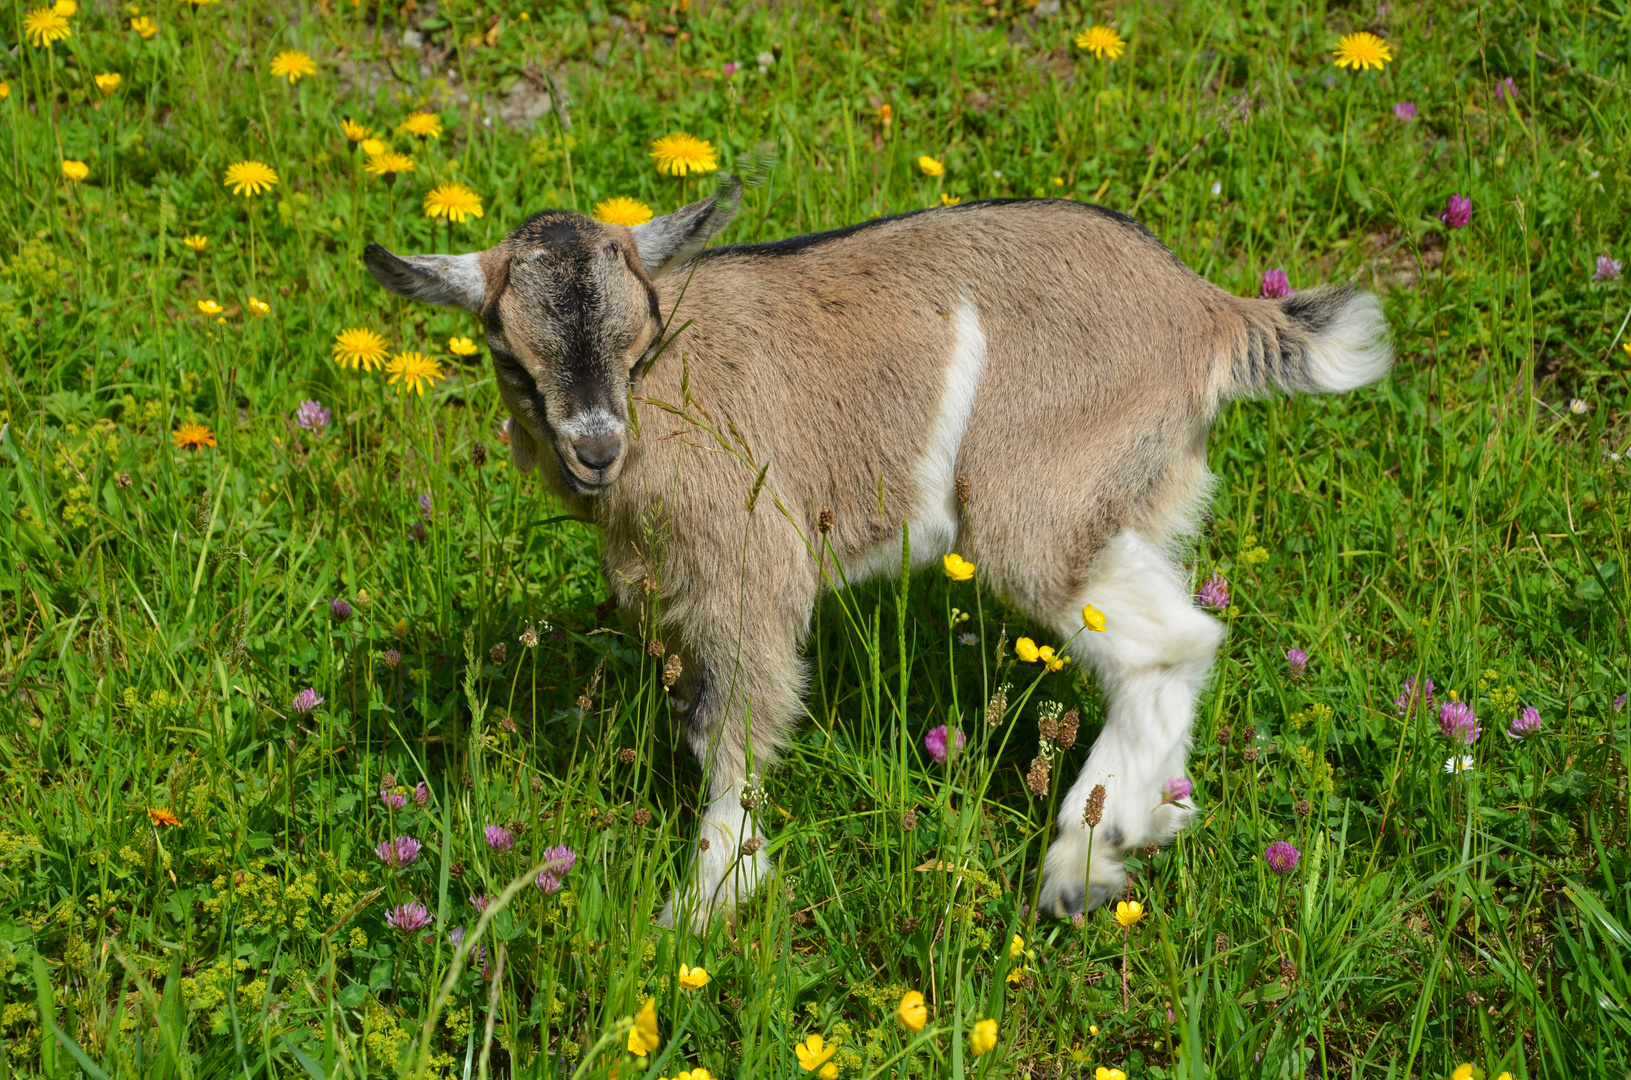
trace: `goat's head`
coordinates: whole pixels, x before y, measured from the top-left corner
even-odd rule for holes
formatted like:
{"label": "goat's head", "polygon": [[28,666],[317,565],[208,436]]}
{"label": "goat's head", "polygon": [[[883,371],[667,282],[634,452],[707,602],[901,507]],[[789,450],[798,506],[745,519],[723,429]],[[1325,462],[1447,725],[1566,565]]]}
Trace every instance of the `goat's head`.
{"label": "goat's head", "polygon": [[501,395],[512,416],[510,444],[515,465],[524,471],[534,467],[540,443],[553,449],[563,481],[580,496],[598,493],[618,478],[626,458],[630,390],[659,349],[663,324],[653,280],[685,263],[728,223],[740,200],[740,182],[724,176],[716,195],[634,228],[605,224],[573,212],[549,211],[533,216],[492,249],[461,255],[397,256],[376,243],[366,247],[365,262],[379,283],[394,294],[465,309],[482,317]]}

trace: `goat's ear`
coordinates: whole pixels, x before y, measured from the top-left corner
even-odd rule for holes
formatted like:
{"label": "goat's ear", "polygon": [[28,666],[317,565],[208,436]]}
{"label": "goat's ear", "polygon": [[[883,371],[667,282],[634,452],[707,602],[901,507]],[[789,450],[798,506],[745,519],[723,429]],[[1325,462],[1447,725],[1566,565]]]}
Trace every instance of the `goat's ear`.
{"label": "goat's ear", "polygon": [[529,472],[535,467],[538,456],[538,444],[525,425],[512,415],[507,430],[512,462],[517,470],[524,473]]}
{"label": "goat's ear", "polygon": [[379,283],[386,289],[395,294],[440,305],[457,307],[479,314],[485,297],[486,283],[479,252],[457,255],[437,254],[399,257],[377,243],[369,243],[364,252],[365,264]]}
{"label": "goat's ear", "polygon": [[701,250],[710,238],[724,230],[737,210],[743,185],[737,177],[721,173],[715,195],[631,229],[641,261],[648,275],[655,279],[683,264]]}

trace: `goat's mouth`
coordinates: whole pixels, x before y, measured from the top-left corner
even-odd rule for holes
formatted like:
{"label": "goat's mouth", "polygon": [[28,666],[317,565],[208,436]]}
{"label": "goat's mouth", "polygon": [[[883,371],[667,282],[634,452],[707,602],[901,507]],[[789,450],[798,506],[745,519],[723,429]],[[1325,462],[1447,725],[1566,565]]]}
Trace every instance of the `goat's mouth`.
{"label": "goat's mouth", "polygon": [[621,456],[607,468],[590,472],[576,469],[568,465],[562,454],[556,453],[556,460],[559,473],[567,487],[576,495],[592,497],[605,491],[614,483],[620,474],[623,462]]}

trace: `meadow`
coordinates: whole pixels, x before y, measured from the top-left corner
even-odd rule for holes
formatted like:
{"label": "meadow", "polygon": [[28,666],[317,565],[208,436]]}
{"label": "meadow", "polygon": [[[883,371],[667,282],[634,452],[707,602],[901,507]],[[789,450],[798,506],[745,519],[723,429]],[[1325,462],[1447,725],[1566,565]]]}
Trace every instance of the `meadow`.
{"label": "meadow", "polygon": [[[0,1077],[1086,1077],[1625,1077],[1631,1069],[1631,856],[1627,856],[1628,537],[1631,202],[1631,9],[1624,0],[1399,3],[743,2],[604,0],[528,8],[522,0],[67,2],[0,13],[0,424]],[[813,627],[808,717],[793,749],[750,793],[771,825],[772,884],[703,935],[652,923],[691,859],[701,778],[664,700],[664,650],[606,607],[596,536],[511,463],[477,319],[388,297],[361,266],[368,241],[410,253],[482,249],[546,206],[634,220],[712,191],[715,170],[665,176],[652,143],[683,132],[749,185],[725,243],[772,239],[963,199],[1056,196],[1133,214],[1199,273],[1243,296],[1347,281],[1381,294],[1398,357],[1388,380],[1340,398],[1273,398],[1227,406],[1211,435],[1217,493],[1185,563],[1229,632],[1195,726],[1193,827],[1135,860],[1124,905],[1071,921],[1034,917],[1034,876],[1056,804],[1104,719],[1093,678],[1016,657],[1018,638],[1059,645],[977,586],[936,572],[865,584],[823,600]],[[1050,468],[1044,436],[1019,472]]]}

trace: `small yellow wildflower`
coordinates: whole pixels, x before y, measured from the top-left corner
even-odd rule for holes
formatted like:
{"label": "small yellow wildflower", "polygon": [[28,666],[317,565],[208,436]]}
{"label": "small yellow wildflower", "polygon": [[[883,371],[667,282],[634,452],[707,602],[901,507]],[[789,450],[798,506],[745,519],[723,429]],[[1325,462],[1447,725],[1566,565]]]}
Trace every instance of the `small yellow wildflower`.
{"label": "small yellow wildflower", "polygon": [[1074,42],[1077,47],[1086,52],[1091,52],[1099,59],[1115,60],[1123,55],[1126,43],[1115,29],[1102,25],[1093,25],[1075,37]]}
{"label": "small yellow wildflower", "polygon": [[451,337],[448,342],[449,351],[458,356],[465,357],[475,355],[479,349],[469,337]]}
{"label": "small yellow wildflower", "polygon": [[804,1042],[795,1045],[795,1052],[802,1070],[806,1072],[814,1072],[827,1063],[830,1058],[837,1052],[837,1044],[826,1045],[822,1035],[818,1034],[810,1034]]}
{"label": "small yellow wildflower", "polygon": [[150,40],[158,33],[158,25],[152,18],[145,16],[139,16],[132,19],[129,28],[144,40]]}
{"label": "small yellow wildflower", "polygon": [[341,132],[347,139],[351,147],[355,148],[357,144],[370,138],[372,134],[371,129],[348,118],[343,118],[340,124]]}
{"label": "small yellow wildflower", "polygon": [[335,360],[341,367],[371,371],[380,366],[387,352],[387,344],[384,338],[370,328],[348,328],[338,332],[331,352]]}
{"label": "small yellow wildflower", "polygon": [[995,1048],[998,1034],[998,1029],[996,1021],[992,1019],[980,1019],[974,1025],[969,1036],[969,1047],[974,1056],[982,1056]]}
{"label": "small yellow wildflower", "polygon": [[1094,608],[1091,604],[1086,604],[1082,611],[1083,624],[1086,629],[1097,632],[1102,632],[1106,631],[1105,617],[1102,612]]}
{"label": "small yellow wildflower", "polygon": [[385,179],[389,185],[398,174],[413,171],[416,164],[411,156],[388,150],[369,155],[364,165],[364,171],[371,175]]}
{"label": "small yellow wildflower", "polygon": [[122,75],[116,72],[99,74],[94,77],[95,84],[101,93],[105,96],[111,95],[119,89],[122,83]]}
{"label": "small yellow wildflower", "polygon": [[437,186],[424,197],[423,208],[426,217],[443,218],[463,225],[470,215],[480,219],[484,213],[479,195],[462,184],[449,183]]}
{"label": "small yellow wildflower", "polygon": [[1057,654],[1051,646],[1041,646],[1038,650],[1038,657],[1048,671],[1059,671],[1069,662],[1069,657]]}
{"label": "small yellow wildflower", "polygon": [[1380,72],[1393,57],[1389,45],[1381,38],[1368,32],[1360,32],[1342,37],[1333,58],[1336,66],[1360,71],[1373,68]]}
{"label": "small yellow wildflower", "polygon": [[648,155],[653,159],[658,172],[666,175],[682,177],[692,173],[712,172],[718,170],[717,153],[711,143],[683,132],[668,133],[653,141]]}
{"label": "small yellow wildflower", "polygon": [[1007,982],[1012,986],[1017,986],[1021,984],[1025,976],[1025,969],[1023,963],[1011,969],[1005,977]]}
{"label": "small yellow wildflower", "polygon": [[362,139],[359,144],[365,156],[372,157],[385,153],[388,149],[387,144],[376,138],[369,138]]}
{"label": "small yellow wildflower", "polygon": [[923,174],[932,177],[942,177],[945,172],[945,167],[942,162],[928,155],[923,155],[918,158],[917,163]]}
{"label": "small yellow wildflower", "polygon": [[1117,903],[1114,914],[1114,920],[1125,929],[1130,929],[1144,917],[1145,911],[1140,901],[1121,901]]}
{"label": "small yellow wildflower", "polygon": [[1025,637],[1021,637],[1015,643],[1015,652],[1019,659],[1027,663],[1033,663],[1037,661],[1040,655],[1040,650],[1032,639]]}
{"label": "small yellow wildflower", "polygon": [[1126,1075],[1121,1069],[1100,1066],[1095,1069],[1095,1080],[1128,1080]]}
{"label": "small yellow wildflower", "polygon": [[215,435],[208,426],[194,422],[185,422],[171,435],[177,448],[198,450],[206,446],[215,447],[217,444]]}
{"label": "small yellow wildflower", "polygon": [[229,166],[224,175],[224,186],[231,188],[234,195],[256,196],[268,191],[278,183],[278,177],[274,170],[258,160],[248,159]]}
{"label": "small yellow wildflower", "polygon": [[635,199],[619,196],[596,203],[592,217],[604,223],[631,227],[647,223],[653,218],[653,211],[649,206]]}
{"label": "small yellow wildflower", "polygon": [[246,303],[248,310],[257,317],[263,317],[269,314],[271,310],[270,305],[254,296],[249,296]]}
{"label": "small yellow wildflower", "polygon": [[958,554],[953,553],[943,556],[943,564],[946,575],[950,580],[959,582],[970,580],[975,572],[975,565]]}
{"label": "small yellow wildflower", "polygon": [[953,196],[941,191],[939,198],[941,206],[950,206],[959,204],[961,200],[960,196]]}
{"label": "small yellow wildflower", "polygon": [[196,253],[200,253],[204,251],[209,243],[208,237],[200,234],[191,234],[182,239],[182,243],[187,247]]}
{"label": "small yellow wildflower", "polygon": [[395,129],[396,135],[420,138],[440,138],[442,127],[439,115],[422,111],[408,115]]}
{"label": "small yellow wildflower", "polygon": [[61,162],[61,170],[65,177],[75,182],[85,181],[89,174],[88,166],[82,161],[66,159]]}
{"label": "small yellow wildflower", "polygon": [[0,102],[9,98],[11,91],[9,83],[4,81],[0,81]]}
{"label": "small yellow wildflower", "polygon": [[1450,1080],[1473,1080],[1474,1072],[1474,1066],[1469,1062],[1463,1062],[1454,1069],[1450,1075]]}
{"label": "small yellow wildflower", "polygon": [[399,394],[412,391],[423,397],[425,387],[430,386],[443,377],[440,364],[423,353],[415,351],[409,351],[397,355],[385,368],[389,376],[387,384],[397,386]]}
{"label": "small yellow wildflower", "polygon": [[654,999],[648,998],[634,1018],[634,1026],[629,1033],[627,1043],[628,1051],[638,1057],[645,1057],[659,1048],[661,1044],[658,1032]]}
{"label": "small yellow wildflower", "polygon": [[1008,957],[1011,959],[1021,958],[1024,954],[1024,939],[1018,935],[1013,935],[1008,952]]}
{"label": "small yellow wildflower", "polygon": [[287,78],[291,86],[302,78],[317,74],[317,66],[311,57],[304,52],[296,50],[286,50],[277,54],[270,63],[270,72],[274,77]]}
{"label": "small yellow wildflower", "polygon": [[679,982],[682,988],[689,990],[697,990],[706,986],[710,980],[708,972],[702,967],[692,967],[682,962],[679,969]]}
{"label": "small yellow wildflower", "polygon": [[23,32],[29,43],[35,47],[46,47],[71,36],[71,30],[67,18],[51,8],[36,8],[25,14],[23,20]]}
{"label": "small yellow wildflower", "polygon": [[927,1021],[927,1012],[923,993],[912,989],[903,996],[897,1008],[896,1017],[903,1026],[915,1033],[922,1031]]}
{"label": "small yellow wildflower", "polygon": [[197,306],[200,311],[207,316],[212,316],[219,315],[223,309],[221,305],[212,299],[202,299],[197,302]]}

